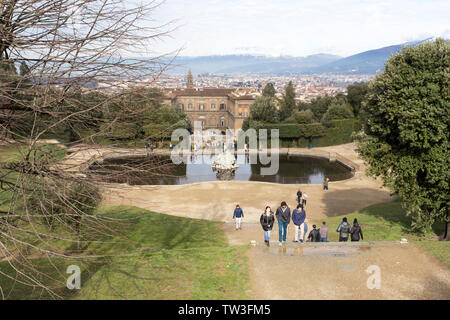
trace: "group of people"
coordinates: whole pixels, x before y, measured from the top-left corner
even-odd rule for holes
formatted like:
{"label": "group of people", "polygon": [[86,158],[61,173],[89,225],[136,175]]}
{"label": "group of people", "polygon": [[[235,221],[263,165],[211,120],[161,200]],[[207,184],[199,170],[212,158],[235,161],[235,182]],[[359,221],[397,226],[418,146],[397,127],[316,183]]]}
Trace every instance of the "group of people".
{"label": "group of people", "polygon": [[[162,148],[163,144],[162,140],[157,142],[147,142],[145,146],[147,153],[152,153],[154,149],[158,148]],[[169,148],[171,150],[173,150],[174,145],[172,144],[174,143],[170,143]]]}
{"label": "group of people", "polygon": [[[306,200],[302,198],[302,202],[297,204],[291,215],[291,210],[285,201],[281,202],[280,207],[277,208],[275,214],[273,212],[270,206],[266,206],[265,210],[260,217],[260,223],[264,232],[264,241],[268,247],[270,244],[270,236],[276,218],[278,223],[279,237],[279,245],[286,244],[287,238],[287,231],[291,218],[294,225],[294,237],[293,242],[305,242],[305,238],[308,230],[308,226],[306,222],[306,212],[304,208],[306,204]],[[316,225],[312,225],[313,229],[308,236],[307,241],[316,242],[327,242],[328,230],[324,221],[320,229],[316,229]]]}
{"label": "group of people", "polygon": [[[291,215],[291,210],[285,201],[282,201],[280,205],[274,213],[270,206],[266,206],[264,211],[260,217],[260,223],[264,233],[264,241],[268,247],[270,244],[270,236],[276,219],[278,224],[279,236],[279,246],[286,244],[287,238],[287,231],[291,218],[294,225],[294,235],[293,242],[298,242],[302,243],[306,241],[313,242],[328,242],[328,229],[324,221],[319,229],[314,224],[306,240],[305,238],[308,231],[306,212],[305,210],[307,197],[306,193],[298,189],[297,196],[298,203]],[[345,216],[339,225],[336,231],[339,232],[339,242],[347,242],[350,236],[351,241],[356,241],[363,240],[363,235],[362,230],[356,218],[354,219],[352,227],[348,222]],[[236,205],[233,215],[236,225],[236,230],[242,230],[242,219],[244,215],[243,211],[240,205]]]}

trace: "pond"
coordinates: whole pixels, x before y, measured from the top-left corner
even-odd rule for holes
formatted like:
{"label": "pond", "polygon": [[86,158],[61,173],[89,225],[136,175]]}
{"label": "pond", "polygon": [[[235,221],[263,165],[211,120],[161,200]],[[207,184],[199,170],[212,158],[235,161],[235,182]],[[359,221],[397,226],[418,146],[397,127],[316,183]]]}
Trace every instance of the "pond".
{"label": "pond", "polygon": [[[88,173],[106,182],[121,183],[127,183],[131,185],[177,185],[220,180],[211,167],[211,162],[215,159],[215,155],[202,155],[189,157],[187,163],[176,165],[172,163],[169,156],[155,156],[150,156],[111,158],[104,159],[102,163],[96,162],[89,167]],[[286,184],[321,184],[326,175],[332,182],[352,178],[353,172],[338,162],[331,162],[327,159],[306,156],[280,155],[278,172],[274,175],[260,175],[261,164],[250,164],[248,155],[237,155],[237,162],[239,166],[231,180],[238,181],[255,181]]]}

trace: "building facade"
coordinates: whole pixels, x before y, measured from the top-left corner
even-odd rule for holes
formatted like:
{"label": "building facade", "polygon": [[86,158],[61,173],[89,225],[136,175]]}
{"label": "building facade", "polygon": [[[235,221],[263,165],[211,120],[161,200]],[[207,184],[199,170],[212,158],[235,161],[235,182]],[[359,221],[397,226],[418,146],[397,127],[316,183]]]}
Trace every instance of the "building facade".
{"label": "building facade", "polygon": [[228,129],[236,131],[242,128],[243,121],[249,114],[251,105],[257,96],[261,94],[258,89],[240,88],[195,88],[193,82],[191,73],[189,73],[186,88],[176,89],[166,89],[165,93],[167,101],[176,106],[185,112],[192,123],[199,121],[202,125],[202,129],[216,129],[224,133]]}

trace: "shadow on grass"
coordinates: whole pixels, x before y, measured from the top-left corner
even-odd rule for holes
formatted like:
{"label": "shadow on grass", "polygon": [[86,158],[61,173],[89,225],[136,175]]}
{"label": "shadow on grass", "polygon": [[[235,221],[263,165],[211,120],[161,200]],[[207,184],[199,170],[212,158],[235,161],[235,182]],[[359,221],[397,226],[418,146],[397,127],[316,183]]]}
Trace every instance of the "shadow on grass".
{"label": "shadow on grass", "polygon": [[353,188],[355,189],[341,190],[332,190],[324,191],[323,201],[325,205],[324,212],[328,217],[334,217],[350,213],[372,204],[385,202],[389,200],[389,192],[382,190],[378,190],[371,188]]}
{"label": "shadow on grass", "polygon": [[[110,255],[107,259],[86,262],[80,266],[82,273],[82,290],[69,290],[65,288],[67,278],[66,269],[68,265],[75,264],[80,261],[56,259],[35,259],[34,263],[40,275],[40,281],[45,282],[54,292],[64,299],[129,298],[183,299],[187,297],[222,298],[233,296],[234,289],[239,282],[237,273],[232,270],[233,266],[240,265],[232,248],[227,245],[225,234],[217,227],[218,223],[204,220],[183,218],[160,214],[133,207],[111,207],[98,214],[117,219],[110,222],[116,226],[117,234],[92,243],[85,247],[83,255]],[[19,284],[14,279],[18,274],[6,263],[1,261],[0,270],[10,275],[13,279],[6,280],[0,274],[0,283],[3,289],[8,295],[7,299],[47,299],[55,297],[41,289],[37,290],[29,286]]]}

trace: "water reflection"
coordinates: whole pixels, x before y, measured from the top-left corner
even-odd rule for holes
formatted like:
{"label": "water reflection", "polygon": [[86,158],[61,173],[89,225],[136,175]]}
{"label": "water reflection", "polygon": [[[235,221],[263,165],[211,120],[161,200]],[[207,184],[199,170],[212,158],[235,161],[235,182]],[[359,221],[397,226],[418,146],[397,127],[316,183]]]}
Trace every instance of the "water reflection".
{"label": "water reflection", "polygon": [[289,245],[285,245],[281,246],[277,245],[272,245],[269,247],[263,245],[253,248],[256,250],[262,250],[266,253],[273,254],[280,256],[325,256],[340,257],[344,257],[348,255],[356,254],[362,251],[370,250],[370,247],[364,246],[331,246],[323,245],[319,246]]}
{"label": "water reflection", "polygon": [[[216,174],[211,167],[211,163],[216,159],[214,155],[193,154],[184,158],[184,164],[174,165],[168,156],[134,157],[115,159],[105,159],[102,164],[94,164],[90,166],[90,172],[102,176],[104,180],[108,182],[127,183],[131,185],[175,185],[217,180]],[[332,163],[325,159],[302,156],[286,156],[280,155],[279,162],[279,169],[276,175],[260,175],[261,168],[271,166],[259,164],[250,164],[252,159],[248,155],[238,155],[236,160],[239,166],[235,174],[234,181],[259,181],[286,184],[321,184],[326,175],[333,181],[347,179],[352,176],[352,172],[338,163]]]}

